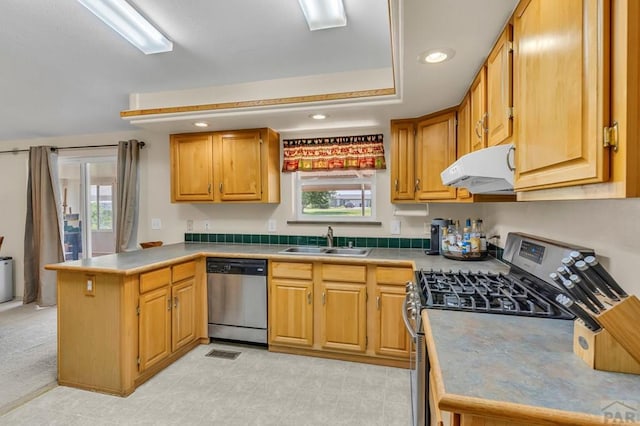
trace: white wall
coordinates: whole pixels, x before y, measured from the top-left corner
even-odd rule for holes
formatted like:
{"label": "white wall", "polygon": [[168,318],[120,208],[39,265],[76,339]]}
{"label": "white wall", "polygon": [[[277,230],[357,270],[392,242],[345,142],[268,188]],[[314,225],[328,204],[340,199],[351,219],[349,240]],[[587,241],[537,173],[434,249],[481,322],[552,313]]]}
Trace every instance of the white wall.
{"label": "white wall", "polygon": [[[425,224],[437,217],[463,219],[467,217],[483,217],[488,233],[500,232],[503,242],[508,231],[515,230],[536,234],[594,248],[605,266],[630,291],[640,295],[640,280],[632,270],[633,265],[640,264],[640,251],[637,241],[640,237],[640,200],[513,203],[461,204],[429,204],[429,217],[397,217],[401,222],[401,237],[426,237]],[[139,214],[139,241],[161,240],[166,244],[183,241],[188,219],[194,221],[194,232],[204,232],[204,220],[210,221],[210,233],[267,233],[267,219],[275,219],[277,224],[277,234],[302,235],[322,235],[327,228],[323,225],[286,225],[291,215],[291,178],[285,173],[281,178],[281,203],[277,205],[239,204],[224,205],[204,204],[170,204],[169,138],[167,134],[144,131],[128,132],[21,141],[0,142],[0,150],[4,150],[46,144],[61,146],[108,144],[132,138],[143,140],[148,144],[141,152],[141,204]],[[26,209],[27,153],[0,155],[0,173],[3,183],[0,187],[0,203],[2,207],[0,233],[5,239],[0,255],[14,257],[16,261],[16,295],[21,297],[23,289],[23,246]],[[393,218],[393,206],[389,201],[389,170],[377,173],[378,218],[383,226],[334,226],[335,236],[390,236],[390,222]],[[151,230],[151,218],[161,218],[162,229]],[[282,138],[313,137],[318,134],[282,134]],[[380,129],[385,134],[387,165],[389,166],[388,129]],[[375,133],[370,129],[356,133]],[[333,136],[328,132],[323,132],[321,136]],[[337,131],[333,135],[348,133]],[[83,154],[92,155],[87,149]]]}

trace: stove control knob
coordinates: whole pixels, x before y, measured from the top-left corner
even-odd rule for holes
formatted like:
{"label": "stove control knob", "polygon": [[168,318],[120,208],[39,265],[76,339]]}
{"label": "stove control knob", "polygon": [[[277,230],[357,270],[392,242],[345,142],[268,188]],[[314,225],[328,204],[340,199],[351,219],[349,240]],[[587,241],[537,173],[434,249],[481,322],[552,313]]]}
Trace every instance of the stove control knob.
{"label": "stove control knob", "polygon": [[416,287],[415,283],[411,282],[407,282],[405,286],[408,292],[415,291]]}
{"label": "stove control knob", "polygon": [[410,312],[410,318],[415,320],[417,317],[417,308],[414,306],[415,307],[411,307]]}

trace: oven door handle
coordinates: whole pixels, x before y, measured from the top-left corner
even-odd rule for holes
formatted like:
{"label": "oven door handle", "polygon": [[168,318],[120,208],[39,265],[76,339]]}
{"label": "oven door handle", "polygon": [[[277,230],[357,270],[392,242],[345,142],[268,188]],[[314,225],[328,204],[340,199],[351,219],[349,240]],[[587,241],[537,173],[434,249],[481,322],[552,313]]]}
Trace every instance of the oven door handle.
{"label": "oven door handle", "polygon": [[402,315],[405,326],[407,330],[411,336],[414,342],[416,342],[418,337],[417,333],[413,328],[410,323],[408,317],[408,311],[407,302],[408,304],[409,295],[407,294],[403,303],[402,311]]}

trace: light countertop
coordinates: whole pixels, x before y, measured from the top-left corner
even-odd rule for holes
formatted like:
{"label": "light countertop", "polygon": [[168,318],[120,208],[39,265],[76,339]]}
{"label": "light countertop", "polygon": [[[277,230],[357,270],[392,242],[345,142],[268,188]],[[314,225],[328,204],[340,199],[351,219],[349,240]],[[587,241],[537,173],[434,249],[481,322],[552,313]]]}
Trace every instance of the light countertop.
{"label": "light countertop", "polygon": [[495,272],[507,272],[509,267],[492,258],[482,261],[459,261],[447,259],[441,256],[427,256],[422,249],[403,249],[373,248],[367,257],[349,257],[312,254],[279,254],[278,252],[288,247],[287,245],[233,244],[207,243],[177,243],[159,247],[54,264],[45,266],[51,270],[70,270],[115,273],[131,275],[162,267],[172,263],[194,259],[203,256],[217,257],[260,258],[299,261],[321,260],[327,262],[355,263],[400,264],[410,265],[417,269],[432,269]]}
{"label": "light countertop", "polygon": [[463,412],[476,405],[495,410],[495,416],[511,411],[523,415],[529,411],[523,405],[535,411],[537,418],[559,419],[565,416],[576,421],[563,424],[602,424],[607,405],[633,401],[632,407],[637,405],[640,394],[640,375],[608,372],[593,370],[573,352],[573,321],[492,314],[427,309],[422,312],[432,367],[439,369],[439,380],[443,397],[441,403],[452,411]]}

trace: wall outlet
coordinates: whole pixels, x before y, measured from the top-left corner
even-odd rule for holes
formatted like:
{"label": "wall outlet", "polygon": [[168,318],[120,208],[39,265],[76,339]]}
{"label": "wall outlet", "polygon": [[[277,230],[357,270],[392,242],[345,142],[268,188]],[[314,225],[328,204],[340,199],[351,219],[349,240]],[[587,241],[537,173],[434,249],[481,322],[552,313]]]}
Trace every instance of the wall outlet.
{"label": "wall outlet", "polygon": [[189,219],[188,221],[187,219],[187,232],[192,232],[193,230],[193,220]]}
{"label": "wall outlet", "polygon": [[161,219],[157,218],[152,218],[151,221],[151,229],[156,230],[162,229],[161,228]]}
{"label": "wall outlet", "polygon": [[277,227],[276,222],[274,219],[269,219],[268,222],[267,227],[268,225],[268,231],[271,232],[276,232]]}
{"label": "wall outlet", "polygon": [[203,223],[204,229],[205,231],[209,231],[210,229],[210,225],[209,221],[204,221]]}
{"label": "wall outlet", "polygon": [[401,228],[401,224],[400,220],[392,220],[391,222],[390,231],[392,235],[398,235],[401,233],[400,228]]}

